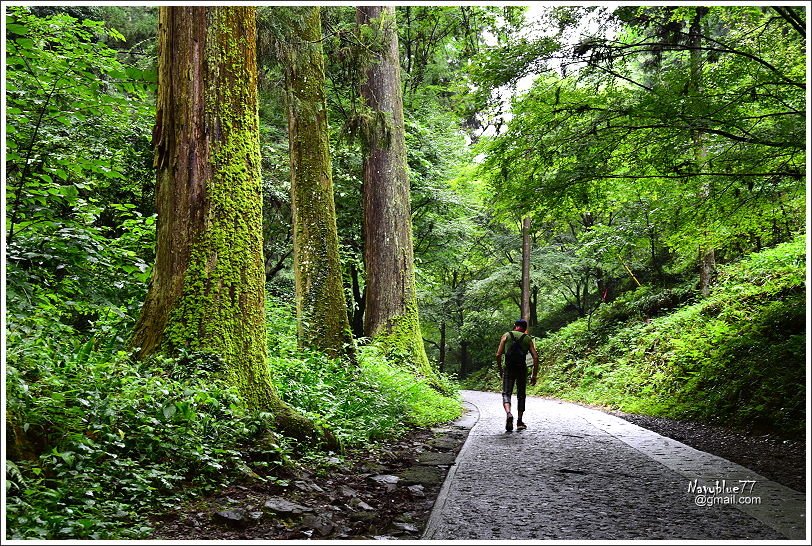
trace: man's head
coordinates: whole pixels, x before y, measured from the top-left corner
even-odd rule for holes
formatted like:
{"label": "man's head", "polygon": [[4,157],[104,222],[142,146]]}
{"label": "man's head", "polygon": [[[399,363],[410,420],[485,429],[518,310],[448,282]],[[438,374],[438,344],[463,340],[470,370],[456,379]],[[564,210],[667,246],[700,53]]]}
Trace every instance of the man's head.
{"label": "man's head", "polygon": [[526,332],[527,328],[527,321],[524,319],[519,319],[515,321],[514,326],[514,330],[523,331],[521,332]]}

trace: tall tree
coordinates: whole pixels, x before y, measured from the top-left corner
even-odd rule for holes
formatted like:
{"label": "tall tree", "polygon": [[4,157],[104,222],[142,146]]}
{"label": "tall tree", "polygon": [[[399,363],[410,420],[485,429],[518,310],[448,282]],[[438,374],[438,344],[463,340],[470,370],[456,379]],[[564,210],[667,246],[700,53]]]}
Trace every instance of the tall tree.
{"label": "tall tree", "polygon": [[274,411],[281,427],[289,432],[302,437],[312,431],[312,425],[285,405],[275,393],[266,359],[267,347],[264,314],[264,268],[262,252],[260,162],[256,88],[256,30],[255,9],[251,7],[161,7],[159,11],[159,47],[157,117],[154,133],[154,165],[157,169],[156,207],[158,214],[156,260],[150,285],[132,341],[142,358],[157,352],[177,354],[181,351],[220,359],[230,380],[238,387],[248,407]]}
{"label": "tall tree", "polygon": [[531,218],[528,216],[522,220],[522,265],[521,298],[521,316],[526,320],[530,320],[530,257],[531,249],[530,228]]}
{"label": "tall tree", "polygon": [[332,356],[345,354],[354,359],[354,343],[348,320],[339,253],[328,132],[327,108],[324,87],[324,71],[320,7],[291,8],[289,31],[284,57],[289,136],[292,216],[294,245],[294,263],[299,343],[323,350]]}
{"label": "tall tree", "polygon": [[[702,18],[708,11],[708,7],[696,7],[689,29],[688,44],[690,51],[690,78],[688,84],[691,100],[701,102],[697,107],[704,111],[701,103],[705,101],[702,92],[703,55],[702,50]],[[712,243],[708,243],[708,232],[705,228],[699,248],[700,290],[703,295],[708,296],[710,289],[711,278],[715,267],[715,253]],[[693,154],[696,162],[695,171],[701,175],[706,169],[705,165],[708,155],[702,128],[692,128],[691,135],[693,146]],[[699,197],[700,201],[705,201],[711,197],[711,181],[705,177],[700,177],[700,186]]]}
{"label": "tall tree", "polygon": [[407,175],[405,136],[398,50],[398,39],[394,7],[364,6],[356,9],[356,21],[363,37],[371,38],[373,59],[366,67],[361,87],[361,95],[367,108],[364,126],[365,153],[363,165],[364,190],[363,195],[366,284],[364,330],[368,336],[385,339],[389,349],[396,351],[427,376],[432,375],[422,340],[415,288],[409,183]]}

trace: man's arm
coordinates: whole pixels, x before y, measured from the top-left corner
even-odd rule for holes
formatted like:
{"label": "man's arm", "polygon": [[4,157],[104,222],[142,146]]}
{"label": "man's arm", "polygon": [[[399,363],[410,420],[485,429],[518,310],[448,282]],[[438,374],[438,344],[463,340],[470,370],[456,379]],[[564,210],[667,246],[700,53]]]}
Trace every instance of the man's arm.
{"label": "man's arm", "polygon": [[539,367],[539,358],[533,341],[531,340],[530,348],[529,349],[531,353],[533,361],[533,368],[531,376],[531,385],[535,385],[537,380],[537,376]]}
{"label": "man's arm", "polygon": [[502,358],[507,335],[505,333],[501,338],[496,354],[496,358],[497,366],[499,372],[500,378],[503,374]]}

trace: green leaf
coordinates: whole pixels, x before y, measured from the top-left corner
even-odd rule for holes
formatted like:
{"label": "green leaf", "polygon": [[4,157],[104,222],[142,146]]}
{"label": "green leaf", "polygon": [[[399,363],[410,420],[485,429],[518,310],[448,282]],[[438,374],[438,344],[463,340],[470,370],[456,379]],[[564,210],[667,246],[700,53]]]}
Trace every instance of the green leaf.
{"label": "green leaf", "polygon": [[7,32],[13,33],[19,35],[25,35],[28,30],[25,26],[15,23],[11,23],[6,25]]}
{"label": "green leaf", "polygon": [[163,410],[163,414],[165,418],[170,419],[175,415],[177,411],[177,406],[173,403],[165,405],[164,404]]}
{"label": "green leaf", "polygon": [[19,48],[25,50],[21,54],[26,55],[30,55],[30,51],[25,51],[33,48],[34,44],[33,40],[28,38],[19,38],[14,40],[14,44]]}
{"label": "green leaf", "polygon": [[74,453],[70,451],[65,451],[67,452],[63,452],[59,453],[59,455],[65,463],[69,466],[73,466],[73,465],[75,461],[75,455]]}

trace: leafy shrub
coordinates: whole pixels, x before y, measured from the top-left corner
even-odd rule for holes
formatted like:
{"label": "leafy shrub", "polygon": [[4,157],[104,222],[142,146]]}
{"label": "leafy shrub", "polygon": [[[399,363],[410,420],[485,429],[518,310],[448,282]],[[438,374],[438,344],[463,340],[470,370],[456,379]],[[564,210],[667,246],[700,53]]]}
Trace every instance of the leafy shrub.
{"label": "leafy shrub", "polygon": [[[408,425],[424,426],[453,419],[459,415],[461,406],[457,397],[443,396],[430,386],[427,379],[419,378],[389,361],[375,345],[362,346],[359,350],[359,362],[357,366],[338,359],[332,359],[317,351],[298,349],[296,341],[295,321],[293,310],[275,301],[269,301],[267,317],[269,336],[270,367],[281,398],[301,411],[312,420],[329,428],[344,445],[353,446],[401,433]],[[456,392],[457,387],[446,376],[441,376],[450,392]]]}
{"label": "leafy shrub", "polygon": [[123,350],[113,354],[98,352],[86,343],[76,352],[39,353],[35,368],[24,358],[13,358],[7,367],[8,411],[14,427],[23,431],[17,460],[7,462],[7,518],[10,538],[136,538],[149,531],[144,521],[149,512],[173,506],[188,491],[201,490],[224,482],[242,464],[246,445],[272,423],[269,415],[246,413],[236,391],[208,372],[185,371],[178,373],[176,362],[159,358],[147,363],[133,362]]}
{"label": "leafy shrub", "polygon": [[97,21],[78,20],[61,12],[38,18],[30,7],[16,6],[7,13],[8,64],[7,173],[8,208],[6,212],[7,302],[14,315],[40,315],[86,332],[94,329],[93,322],[111,320],[110,314],[134,313],[142,300],[154,241],[154,217],[146,199],[148,180],[154,180],[149,141],[153,116],[151,102],[152,74],[124,67],[103,40],[123,40],[121,34]]}

